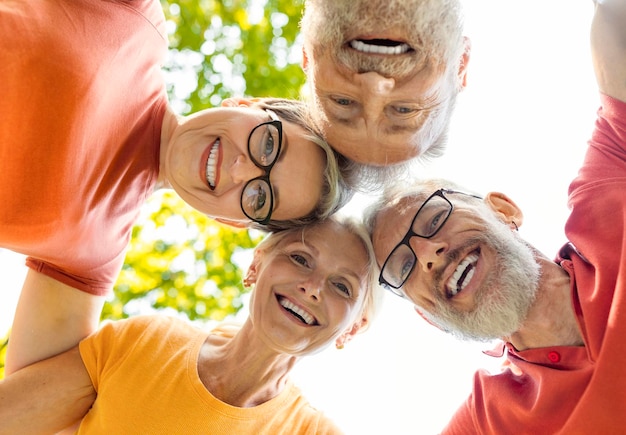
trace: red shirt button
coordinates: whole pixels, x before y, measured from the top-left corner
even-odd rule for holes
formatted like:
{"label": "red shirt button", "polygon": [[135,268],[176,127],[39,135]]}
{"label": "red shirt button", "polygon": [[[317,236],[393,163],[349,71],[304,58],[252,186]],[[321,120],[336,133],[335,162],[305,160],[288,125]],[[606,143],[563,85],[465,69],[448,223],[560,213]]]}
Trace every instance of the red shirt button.
{"label": "red shirt button", "polygon": [[561,357],[559,353],[555,351],[551,351],[548,353],[548,357],[551,362],[556,363],[560,361]]}

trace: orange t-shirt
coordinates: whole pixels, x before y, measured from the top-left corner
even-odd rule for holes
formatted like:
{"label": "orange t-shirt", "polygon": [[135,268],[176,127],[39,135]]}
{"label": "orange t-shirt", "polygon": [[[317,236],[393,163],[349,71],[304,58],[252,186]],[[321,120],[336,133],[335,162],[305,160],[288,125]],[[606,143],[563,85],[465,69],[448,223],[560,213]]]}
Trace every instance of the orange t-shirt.
{"label": "orange t-shirt", "polygon": [[562,248],[557,260],[571,277],[571,299],[585,343],[584,347],[565,346],[533,349],[518,352],[507,342],[507,359],[522,372],[515,375],[509,368],[496,375],[480,372],[475,375],[473,394],[459,410],[443,433],[448,434],[561,434],[565,435],[616,434],[625,432],[626,400],[626,139],[626,104],[602,94],[602,106],[583,166],[570,186],[569,206],[573,209],[566,225],[566,234],[570,242]]}
{"label": "orange t-shirt", "polygon": [[104,294],[111,289],[122,265],[132,226],[145,199],[152,193],[158,173],[161,124],[168,102],[161,70],[167,51],[164,15],[158,0],[115,1],[93,0],[3,0],[0,4],[0,80],[3,89],[0,101],[0,246],[29,256],[27,265],[66,284],[93,294]]}

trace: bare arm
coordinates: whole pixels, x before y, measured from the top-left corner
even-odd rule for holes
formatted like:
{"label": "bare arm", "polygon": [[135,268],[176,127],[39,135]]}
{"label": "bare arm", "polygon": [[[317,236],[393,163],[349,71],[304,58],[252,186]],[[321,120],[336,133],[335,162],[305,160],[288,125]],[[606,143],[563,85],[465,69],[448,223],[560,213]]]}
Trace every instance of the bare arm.
{"label": "bare arm", "polygon": [[600,91],[622,101],[626,101],[626,0],[594,0],[595,6],[595,13],[591,28],[591,43],[594,68]]}
{"label": "bare arm", "polygon": [[79,353],[77,346],[59,355],[24,368],[0,381],[0,435],[53,433],[66,427],[80,419],[86,414],[96,397],[96,393]]}
{"label": "bare arm", "polygon": [[85,293],[38,272],[29,269],[25,280],[15,314],[6,360],[6,373],[10,374],[24,367],[70,349],[78,344],[78,342],[96,330],[105,297]]}

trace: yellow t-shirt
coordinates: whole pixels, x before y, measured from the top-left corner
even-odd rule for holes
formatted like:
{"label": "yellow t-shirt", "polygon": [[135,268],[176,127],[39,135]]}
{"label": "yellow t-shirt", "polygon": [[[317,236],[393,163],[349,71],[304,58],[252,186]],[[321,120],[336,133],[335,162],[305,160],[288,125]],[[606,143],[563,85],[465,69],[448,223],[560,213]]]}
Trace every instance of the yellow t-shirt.
{"label": "yellow t-shirt", "polygon": [[326,417],[307,402],[298,388],[289,382],[282,393],[262,405],[250,408],[240,408],[221,402],[204,387],[197,373],[197,361],[200,349],[208,333],[177,319],[163,316],[139,316],[130,319],[106,324],[97,333],[80,342],[80,353],[98,395],[92,408],[83,420],[78,433],[90,434],[255,434],[341,434],[340,430]]}

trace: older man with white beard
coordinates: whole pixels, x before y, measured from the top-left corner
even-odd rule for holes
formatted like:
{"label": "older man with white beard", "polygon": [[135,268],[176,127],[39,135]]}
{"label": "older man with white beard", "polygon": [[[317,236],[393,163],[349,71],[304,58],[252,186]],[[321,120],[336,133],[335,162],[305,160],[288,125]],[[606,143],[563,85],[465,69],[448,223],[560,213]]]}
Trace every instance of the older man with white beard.
{"label": "older man with white beard", "polygon": [[473,392],[453,417],[443,434],[611,434],[624,433],[623,419],[626,414],[626,340],[626,108],[626,3],[622,0],[597,0],[591,32],[592,54],[602,103],[584,163],[569,189],[569,204],[572,211],[565,228],[568,241],[553,262],[521,239],[517,230],[523,223],[523,213],[512,200],[502,193],[489,193],[483,199],[446,180],[419,181],[412,186],[388,191],[380,202],[371,207],[367,218],[372,233],[377,259],[381,267],[380,282],[395,293],[409,300],[426,319],[442,329],[466,338],[482,340],[503,339],[499,354],[506,352],[507,360],[503,372],[493,375],[479,371],[475,376]]}
{"label": "older man with white beard", "polygon": [[459,0],[307,0],[301,25],[304,42],[303,66],[311,92],[310,101],[313,106],[313,115],[319,127],[336,150],[350,161],[361,176],[359,181],[377,186],[386,181],[391,173],[406,166],[401,164],[420,156],[431,157],[440,155],[445,145],[449,121],[458,93],[466,86],[466,70],[470,53],[470,40],[463,35],[461,6]]}

